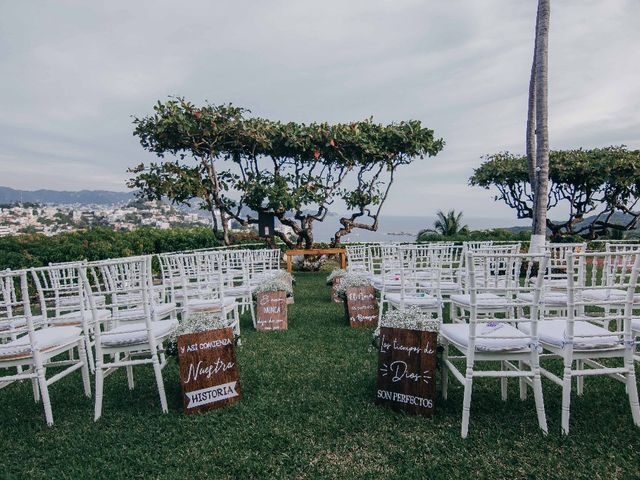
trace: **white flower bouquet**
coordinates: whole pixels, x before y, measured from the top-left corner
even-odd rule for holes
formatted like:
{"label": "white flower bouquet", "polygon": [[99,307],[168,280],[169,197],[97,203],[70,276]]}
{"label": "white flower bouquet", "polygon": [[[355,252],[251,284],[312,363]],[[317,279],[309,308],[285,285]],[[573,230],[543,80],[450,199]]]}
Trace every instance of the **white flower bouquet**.
{"label": "white flower bouquet", "polygon": [[177,328],[170,335],[167,339],[167,353],[172,354],[177,354],[177,336],[196,333],[228,327],[229,325],[229,320],[208,312],[191,313],[187,318],[181,320]]}
{"label": "white flower bouquet", "polygon": [[339,278],[341,278],[347,275],[347,271],[343,269],[335,268],[337,269],[333,269],[326,279],[327,285],[331,285],[334,279]]}
{"label": "white flower bouquet", "polygon": [[341,277],[342,279],[340,283],[336,287],[336,295],[344,300],[346,297],[346,290],[349,288],[362,287],[371,286],[371,281],[365,276],[361,274],[347,273]]}
{"label": "white flower bouquet", "polygon": [[279,276],[267,280],[260,284],[255,288],[253,293],[256,298],[259,293],[282,291],[286,292],[287,296],[290,297],[293,295],[293,290],[290,283],[288,282],[286,278]]}
{"label": "white flower bouquet", "polygon": [[414,306],[403,310],[389,310],[382,318],[380,326],[375,331],[373,335],[375,344],[380,334],[380,327],[397,328],[433,332],[440,332],[440,321],[429,316],[429,314],[423,312],[418,308]]}

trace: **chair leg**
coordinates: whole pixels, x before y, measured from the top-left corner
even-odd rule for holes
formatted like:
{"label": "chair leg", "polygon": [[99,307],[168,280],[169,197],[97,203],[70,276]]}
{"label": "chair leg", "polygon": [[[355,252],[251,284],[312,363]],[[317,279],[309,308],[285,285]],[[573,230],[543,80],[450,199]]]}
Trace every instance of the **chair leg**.
{"label": "chair leg", "polygon": [[152,362],[159,394],[162,412],[164,413],[168,413],[168,409],[166,397],[163,380],[162,373],[157,354],[155,352],[152,356]]}
{"label": "chair leg", "polygon": [[[539,426],[545,435],[548,433],[548,429],[544,405],[543,391],[542,390],[541,374],[538,355],[535,353],[531,360],[531,369],[533,372],[533,385],[534,397]],[[525,385],[525,397],[526,395],[526,383]]]}
{"label": "chair leg", "polygon": [[565,362],[563,378],[562,403],[561,426],[563,434],[567,435],[569,431],[570,405],[571,399],[572,377],[571,372],[572,368],[570,363]]}
{"label": "chair leg", "polygon": [[470,413],[470,408],[472,391],[473,377],[473,369],[468,367],[466,372],[466,376],[464,388],[463,407],[462,417],[461,438],[467,438],[468,434],[469,423]]}
{"label": "chair leg", "polygon": [[48,426],[52,426],[54,422],[53,423],[53,418],[51,405],[49,396],[48,387],[45,376],[45,369],[41,367],[36,369],[36,371],[44,409],[46,422]]}
{"label": "chair leg", "polygon": [[448,367],[446,363],[448,359],[448,350],[449,346],[447,341],[443,341],[443,358],[442,356],[443,362],[441,372],[441,378],[442,398],[447,401],[448,395]]}
{"label": "chair leg", "polygon": [[82,348],[84,348],[86,354],[85,357],[85,361],[89,360],[88,361],[88,367],[92,373],[95,373],[95,364],[94,359],[93,350],[91,346],[91,339],[89,334],[87,333],[84,340]]}
{"label": "chair leg", "polygon": [[126,371],[127,378],[127,382],[129,390],[133,390],[135,387],[134,377],[133,372],[133,365],[129,365],[125,367]]}
{"label": "chair leg", "polygon": [[[583,396],[584,390],[584,376],[577,376],[576,378],[577,394],[579,396]],[[583,360],[576,360],[576,368],[577,370],[581,370],[584,368],[584,364]]]}
{"label": "chair leg", "polygon": [[104,374],[101,362],[99,362],[96,369],[95,378],[96,383],[95,388],[95,406],[94,421],[97,421],[101,417],[102,411],[103,389],[104,378]]}
{"label": "chair leg", "polygon": [[[502,401],[507,401],[508,397],[508,381],[507,377],[502,377],[500,378],[501,390],[501,397]],[[505,372],[506,368],[505,362],[501,362],[501,370]]]}
{"label": "chair leg", "polygon": [[85,347],[86,341],[81,339],[78,343],[78,347],[79,357],[82,364],[81,371],[82,379],[83,383],[84,393],[87,398],[91,398],[91,388],[90,383],[89,368],[87,360],[87,355]]}
{"label": "chair leg", "polygon": [[634,423],[636,426],[640,426],[640,407],[636,380],[634,362],[631,354],[626,355],[625,362],[628,369],[628,373],[626,376],[626,387],[629,399],[630,406]]}
{"label": "chair leg", "polygon": [[[527,384],[524,378],[521,377],[519,380],[519,391],[520,401],[521,399],[523,401],[527,399]],[[518,364],[518,369],[523,372],[525,365],[523,361],[519,361]]]}
{"label": "chair leg", "polygon": [[31,381],[32,384],[33,396],[35,404],[40,402],[40,393],[38,383],[38,379],[33,377]]}

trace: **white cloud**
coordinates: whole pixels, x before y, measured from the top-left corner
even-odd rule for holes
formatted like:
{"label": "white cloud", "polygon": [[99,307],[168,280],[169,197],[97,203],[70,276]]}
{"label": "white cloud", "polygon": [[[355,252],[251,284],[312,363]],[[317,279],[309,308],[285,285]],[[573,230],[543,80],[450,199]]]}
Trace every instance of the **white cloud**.
{"label": "white cloud", "polygon": [[[522,151],[527,89],[533,42],[535,3],[498,0],[459,0],[452,2],[414,0],[392,1],[190,1],[82,2],[78,0],[49,3],[13,2],[5,4],[0,22],[0,173],[0,184],[25,188],[87,188],[124,189],[127,167],[151,158],[133,139],[130,116],[147,114],[156,100],[177,93],[195,101],[231,102],[248,107],[256,114],[286,120],[348,121],[370,117],[385,122],[417,117],[446,140],[445,150],[437,157],[418,162],[400,174],[385,211],[413,215],[432,215],[437,209],[460,208],[470,217],[513,217],[513,211],[494,202],[491,192],[466,186],[468,178],[484,154],[502,150]],[[637,60],[639,4],[636,0],[567,0],[552,3],[550,51],[550,118],[552,147],[561,148],[625,143],[640,148],[640,64]]]}

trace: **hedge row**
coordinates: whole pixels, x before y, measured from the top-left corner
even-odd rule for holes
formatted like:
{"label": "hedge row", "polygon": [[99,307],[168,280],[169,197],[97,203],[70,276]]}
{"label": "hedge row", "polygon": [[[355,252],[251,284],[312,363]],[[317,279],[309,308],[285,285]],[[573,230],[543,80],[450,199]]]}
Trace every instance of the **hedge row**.
{"label": "hedge row", "polygon": [[177,228],[165,230],[145,227],[130,231],[116,231],[106,228],[99,228],[48,236],[41,234],[34,234],[0,237],[0,269],[15,269],[42,266],[54,262],[62,262],[86,259],[90,261],[136,255],[215,247],[220,246],[221,242],[209,228]]}

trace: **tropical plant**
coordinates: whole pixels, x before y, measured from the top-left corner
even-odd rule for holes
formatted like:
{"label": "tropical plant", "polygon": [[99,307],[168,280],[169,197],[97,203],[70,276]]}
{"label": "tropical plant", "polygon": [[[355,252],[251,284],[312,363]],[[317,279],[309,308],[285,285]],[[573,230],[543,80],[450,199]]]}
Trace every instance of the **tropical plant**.
{"label": "tropical plant", "polygon": [[248,110],[230,105],[206,105],[198,107],[180,98],[157,103],[152,115],[134,120],[134,135],[138,136],[143,147],[161,157],[173,155],[172,161],[138,165],[130,170],[134,175],[129,182],[130,187],[138,189],[141,197],[151,199],[166,197],[176,203],[198,202],[201,208],[221,214],[221,226],[225,243],[229,241],[229,219],[245,225],[258,223],[256,213],[272,214],[284,225],[291,227],[295,235],[295,243],[280,231],[273,232],[288,246],[313,246],[313,222],[324,220],[332,203],[340,198],[353,213],[340,219],[341,228],[333,238],[336,244],[354,228],[377,229],[380,211],[388,195],[397,167],[411,163],[417,158],[436,155],[445,143],[416,120],[387,125],[376,124],[371,119],[345,124],[314,123],[310,124],[284,123],[247,116]]}
{"label": "tropical plant", "polygon": [[[612,231],[623,231],[637,228],[640,222],[640,150],[628,150],[624,145],[586,150],[551,151],[550,156],[550,183],[546,206],[549,210],[555,208],[567,216],[561,221],[546,220],[546,226],[554,237],[569,235],[580,235],[588,240],[608,235]],[[505,152],[484,157],[485,161],[474,173],[469,184],[489,189],[493,187],[499,190],[495,200],[502,200],[510,207],[516,210],[518,218],[533,218],[535,214],[535,194],[530,183],[527,158]]]}
{"label": "tropical plant", "polygon": [[468,226],[462,224],[463,214],[462,212],[456,212],[455,210],[451,210],[446,213],[440,210],[437,213],[433,229],[425,229],[420,231],[417,238],[419,239],[424,236],[430,234],[435,234],[447,237],[466,234],[468,231]]}

